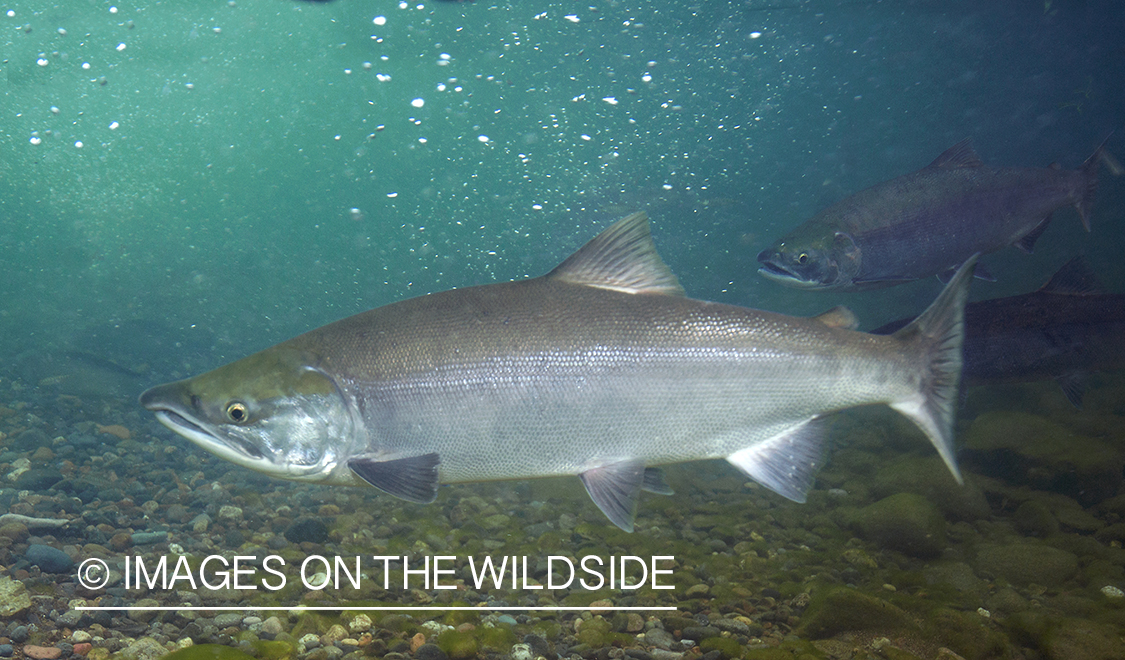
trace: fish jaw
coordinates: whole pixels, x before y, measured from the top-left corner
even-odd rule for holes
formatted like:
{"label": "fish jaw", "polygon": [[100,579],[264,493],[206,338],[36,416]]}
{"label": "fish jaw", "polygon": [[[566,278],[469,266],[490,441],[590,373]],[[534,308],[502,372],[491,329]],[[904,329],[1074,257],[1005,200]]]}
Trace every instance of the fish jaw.
{"label": "fish jaw", "polygon": [[790,287],[809,289],[829,289],[850,287],[860,268],[861,254],[850,234],[840,231],[819,233],[806,231],[793,233],[759,254],[757,259],[761,266],[758,272],[765,277]]}
{"label": "fish jaw", "polygon": [[299,481],[347,485],[357,482],[343,463],[352,447],[357,418],[342,391],[328,375],[295,356],[267,355],[282,347],[276,347],[193,378],[154,387],[141,394],[140,404],[154,413],[163,425],[206,450],[230,462],[275,477]]}

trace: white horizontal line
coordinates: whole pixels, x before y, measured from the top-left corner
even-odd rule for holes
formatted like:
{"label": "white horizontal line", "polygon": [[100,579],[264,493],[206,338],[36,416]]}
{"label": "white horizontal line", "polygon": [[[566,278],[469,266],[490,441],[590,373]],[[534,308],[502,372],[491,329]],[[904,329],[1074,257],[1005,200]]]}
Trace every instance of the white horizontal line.
{"label": "white horizontal line", "polygon": [[338,605],[334,606],[274,605],[247,607],[235,607],[219,605],[212,607],[188,605],[181,607],[169,605],[157,607],[90,607],[84,606],[74,607],[80,612],[183,612],[187,611],[202,612],[257,612],[263,609],[286,611],[303,611],[340,612],[344,610],[370,612],[409,612],[413,611],[470,612],[615,612],[641,612],[674,611],[678,608],[674,605],[650,607],[506,607],[379,607]]}

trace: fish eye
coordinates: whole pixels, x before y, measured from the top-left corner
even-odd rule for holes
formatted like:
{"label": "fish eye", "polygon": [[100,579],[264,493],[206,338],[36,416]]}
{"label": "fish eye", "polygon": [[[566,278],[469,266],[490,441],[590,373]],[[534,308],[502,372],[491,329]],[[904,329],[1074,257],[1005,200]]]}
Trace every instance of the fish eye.
{"label": "fish eye", "polygon": [[802,265],[806,264],[809,259],[809,255],[806,253],[800,253],[797,258],[797,262]]}
{"label": "fish eye", "polygon": [[250,416],[246,405],[241,402],[235,401],[227,405],[226,414],[229,420],[234,423],[239,424],[246,422]]}

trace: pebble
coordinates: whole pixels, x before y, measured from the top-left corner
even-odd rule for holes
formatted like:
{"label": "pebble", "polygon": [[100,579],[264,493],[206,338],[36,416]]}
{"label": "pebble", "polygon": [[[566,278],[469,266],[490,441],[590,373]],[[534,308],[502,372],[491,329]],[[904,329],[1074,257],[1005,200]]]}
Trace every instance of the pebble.
{"label": "pebble", "polygon": [[0,657],[11,657],[14,652],[14,647],[10,644],[0,644]]}
{"label": "pebble", "polygon": [[130,539],[133,545],[146,545],[166,542],[169,533],[161,531],[162,532],[136,532],[131,535]]}
{"label": "pebble", "polygon": [[62,649],[55,647],[48,647],[33,645],[25,645],[22,650],[25,657],[37,660],[54,660],[62,655]]}
{"label": "pebble", "polygon": [[234,626],[239,626],[242,621],[243,615],[239,613],[224,613],[216,616],[213,620],[215,626],[221,629]]}
{"label": "pebble", "polygon": [[435,644],[431,643],[427,643],[418,648],[414,655],[416,660],[448,660],[448,655]]}
{"label": "pebble", "polygon": [[42,571],[50,573],[68,573],[74,569],[74,561],[64,552],[54,547],[32,543],[27,549],[25,557],[29,563],[39,566]]}
{"label": "pebble", "polygon": [[71,636],[71,641],[77,643],[89,642],[93,638],[89,632],[82,630],[75,630]]}
{"label": "pebble", "polygon": [[74,645],[73,654],[80,656],[86,656],[92,648],[92,644],[88,643],[79,643]]}
{"label": "pebble", "polygon": [[224,505],[219,510],[217,515],[220,520],[225,520],[240,521],[243,517],[243,510],[237,506],[229,505]]}
{"label": "pebble", "polygon": [[262,622],[260,630],[263,633],[276,636],[284,630],[280,619],[276,616],[271,616]]}
{"label": "pebble", "polygon": [[360,613],[349,624],[349,629],[353,632],[365,632],[371,629],[372,621],[368,615]]}

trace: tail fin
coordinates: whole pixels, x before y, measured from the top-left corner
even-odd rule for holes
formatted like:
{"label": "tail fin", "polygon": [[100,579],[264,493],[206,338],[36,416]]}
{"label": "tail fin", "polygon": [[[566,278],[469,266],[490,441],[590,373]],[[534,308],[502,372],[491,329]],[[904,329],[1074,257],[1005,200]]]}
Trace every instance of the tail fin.
{"label": "tail fin", "polygon": [[914,346],[920,356],[922,375],[917,393],[908,399],[892,403],[891,407],[908,417],[925,433],[937,450],[959,484],[963,482],[955,460],[953,445],[953,425],[962,365],[962,349],[964,334],[964,309],[978,254],[974,255],[963,264],[942,292],[926,311],[907,326],[894,333],[893,337]]}
{"label": "tail fin", "polygon": [[1075,205],[1086,231],[1090,231],[1090,217],[1098,184],[1098,175],[1099,165],[1103,164],[1116,176],[1121,176],[1125,171],[1120,163],[1112,154],[1105,150],[1105,146],[1112,134],[1107,136],[1081,167],[1080,171],[1086,176],[1086,188],[1081,198]]}

